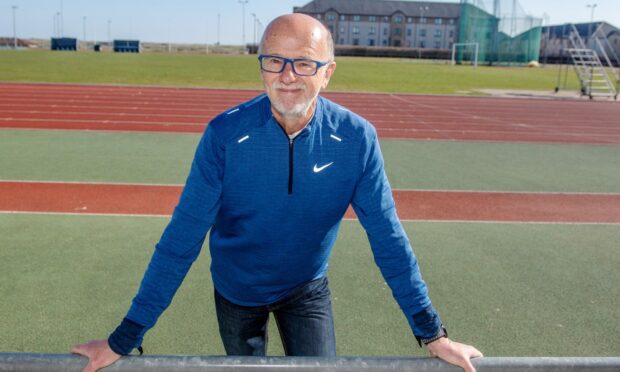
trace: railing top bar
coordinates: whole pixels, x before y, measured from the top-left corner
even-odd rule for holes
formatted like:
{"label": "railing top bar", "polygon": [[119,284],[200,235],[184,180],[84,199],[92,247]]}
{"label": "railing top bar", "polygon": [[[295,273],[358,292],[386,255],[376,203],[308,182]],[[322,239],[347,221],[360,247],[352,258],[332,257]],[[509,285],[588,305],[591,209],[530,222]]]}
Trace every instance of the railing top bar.
{"label": "railing top bar", "polygon": [[[440,372],[461,370],[434,358],[347,357],[326,358],[306,357],[238,357],[210,356],[130,356],[105,369],[105,371],[191,371],[228,372],[232,371],[249,372],[285,371],[306,372],[320,372],[331,371],[342,372],[365,371],[427,371]],[[620,371],[620,357],[575,357],[561,358],[549,357],[501,358],[494,357],[473,359],[473,363],[479,372],[490,371],[505,372],[526,371],[530,372],[547,371]],[[77,355],[55,354],[0,353],[0,372],[80,371],[86,363],[86,359]]]}

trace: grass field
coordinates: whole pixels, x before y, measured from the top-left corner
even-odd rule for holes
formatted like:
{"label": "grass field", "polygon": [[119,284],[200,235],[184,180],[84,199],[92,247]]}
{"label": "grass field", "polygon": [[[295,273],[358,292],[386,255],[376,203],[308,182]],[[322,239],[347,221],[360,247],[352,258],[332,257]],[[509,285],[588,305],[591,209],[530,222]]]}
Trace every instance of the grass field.
{"label": "grass field", "polygon": [[[221,88],[262,88],[259,81],[256,55],[208,55],[186,54],[123,54],[84,52],[18,51],[0,51],[0,81],[74,83],[182,86]],[[556,87],[558,71],[556,67],[533,69],[518,67],[480,67],[476,69],[469,66],[453,66],[443,63],[423,63],[409,59],[399,59],[339,57],[337,71],[328,89],[334,91],[397,92],[435,94],[481,94],[477,89],[495,89],[552,91]],[[568,89],[578,90],[578,83],[573,73],[569,74]]]}
{"label": "grass field", "polygon": [[[476,344],[487,356],[601,356],[617,354],[619,311],[617,305],[620,260],[615,242],[620,238],[620,229],[612,226],[593,226],[443,223],[408,223],[404,225],[415,243],[416,251],[433,299],[454,338]],[[5,300],[0,303],[3,320],[0,324],[0,351],[66,352],[72,344],[93,337],[105,337],[117,324],[129,306],[152,250],[166,222],[164,218],[50,216],[36,215],[0,215],[0,232],[3,244],[0,259],[3,280],[0,284],[0,292]],[[423,355],[424,351],[417,348],[405,320],[374,265],[365,235],[358,222],[346,221],[343,226],[331,260],[330,279],[333,294],[338,352],[342,355]],[[169,309],[146,338],[144,346],[149,354],[223,354],[213,310],[208,253],[205,249]],[[273,322],[270,355],[282,352]]]}

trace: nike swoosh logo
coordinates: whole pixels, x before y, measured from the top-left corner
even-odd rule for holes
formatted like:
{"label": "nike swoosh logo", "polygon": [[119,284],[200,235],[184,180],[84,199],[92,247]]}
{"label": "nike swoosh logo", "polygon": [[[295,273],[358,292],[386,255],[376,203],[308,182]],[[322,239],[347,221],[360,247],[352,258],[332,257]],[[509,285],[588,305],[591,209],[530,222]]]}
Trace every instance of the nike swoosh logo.
{"label": "nike swoosh logo", "polygon": [[315,164],[313,170],[314,173],[318,173],[322,171],[333,164],[333,162],[328,163],[320,167],[316,166],[319,164]]}

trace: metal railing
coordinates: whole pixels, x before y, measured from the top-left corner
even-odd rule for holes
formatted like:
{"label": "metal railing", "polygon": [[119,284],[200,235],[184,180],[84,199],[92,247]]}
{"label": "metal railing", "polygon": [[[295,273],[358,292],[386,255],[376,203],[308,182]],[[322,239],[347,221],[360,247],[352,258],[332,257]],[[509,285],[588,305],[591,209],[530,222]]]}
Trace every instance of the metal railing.
{"label": "metal railing", "polygon": [[[194,371],[227,372],[235,371],[246,372],[288,371],[303,372],[324,372],[328,371],[347,372],[372,371],[400,371],[404,372],[413,371],[449,372],[462,370],[434,358],[370,357],[339,357],[329,358],[307,357],[236,357],[214,356],[128,356],[103,371]],[[579,372],[592,371],[620,371],[620,357],[570,357],[566,358],[538,357],[503,358],[494,357],[473,359],[472,362],[479,372],[491,371],[504,372],[526,371],[530,372],[565,371]],[[54,354],[0,353],[0,372],[79,371],[86,365],[86,358],[76,355]]]}

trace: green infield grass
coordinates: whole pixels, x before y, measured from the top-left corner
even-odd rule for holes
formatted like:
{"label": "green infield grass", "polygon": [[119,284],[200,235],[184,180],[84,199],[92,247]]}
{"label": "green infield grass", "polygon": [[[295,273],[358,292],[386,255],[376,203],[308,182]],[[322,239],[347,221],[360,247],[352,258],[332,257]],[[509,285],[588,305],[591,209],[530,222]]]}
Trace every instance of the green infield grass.
{"label": "green infield grass", "polygon": [[[620,310],[616,304],[620,294],[620,258],[617,251],[620,230],[617,226],[449,223],[407,223],[405,227],[412,240],[432,298],[453,338],[475,345],[488,356],[616,356],[620,341]],[[107,337],[124,316],[136,291],[154,245],[167,221],[163,218],[91,216],[14,215],[0,213],[0,236],[3,242],[0,252],[1,294],[0,351],[64,353],[73,345],[90,339]],[[338,351],[339,355],[425,355],[425,351],[418,348],[405,320],[374,264],[365,234],[357,221],[345,221],[332,256],[329,274],[333,295]],[[168,310],[145,339],[144,346],[148,354],[223,355],[213,309],[208,252],[205,248]],[[282,350],[272,321],[270,355],[282,355]]]}
{"label": "green infield grass", "polygon": [[[118,53],[29,51],[8,51],[0,51],[0,81],[101,84],[184,86],[215,88],[245,88],[262,89],[255,55],[214,55],[147,53],[142,54]],[[330,84],[329,91],[397,92],[436,94],[480,94],[479,89],[537,90],[550,92],[556,87],[558,71],[556,67],[534,69],[519,67],[480,67],[475,69],[470,66],[452,66],[442,63],[406,59],[370,58],[339,57],[337,71]],[[566,89],[578,90],[578,82],[571,72]]]}
{"label": "green infield grass", "polygon": [[[408,189],[441,189],[495,191],[597,192],[620,192],[620,147],[577,144],[556,144],[382,140],[381,144],[391,185],[395,188]],[[195,134],[116,133],[100,132],[3,130],[0,140],[0,180],[37,180],[182,184],[185,180],[199,136]]]}

